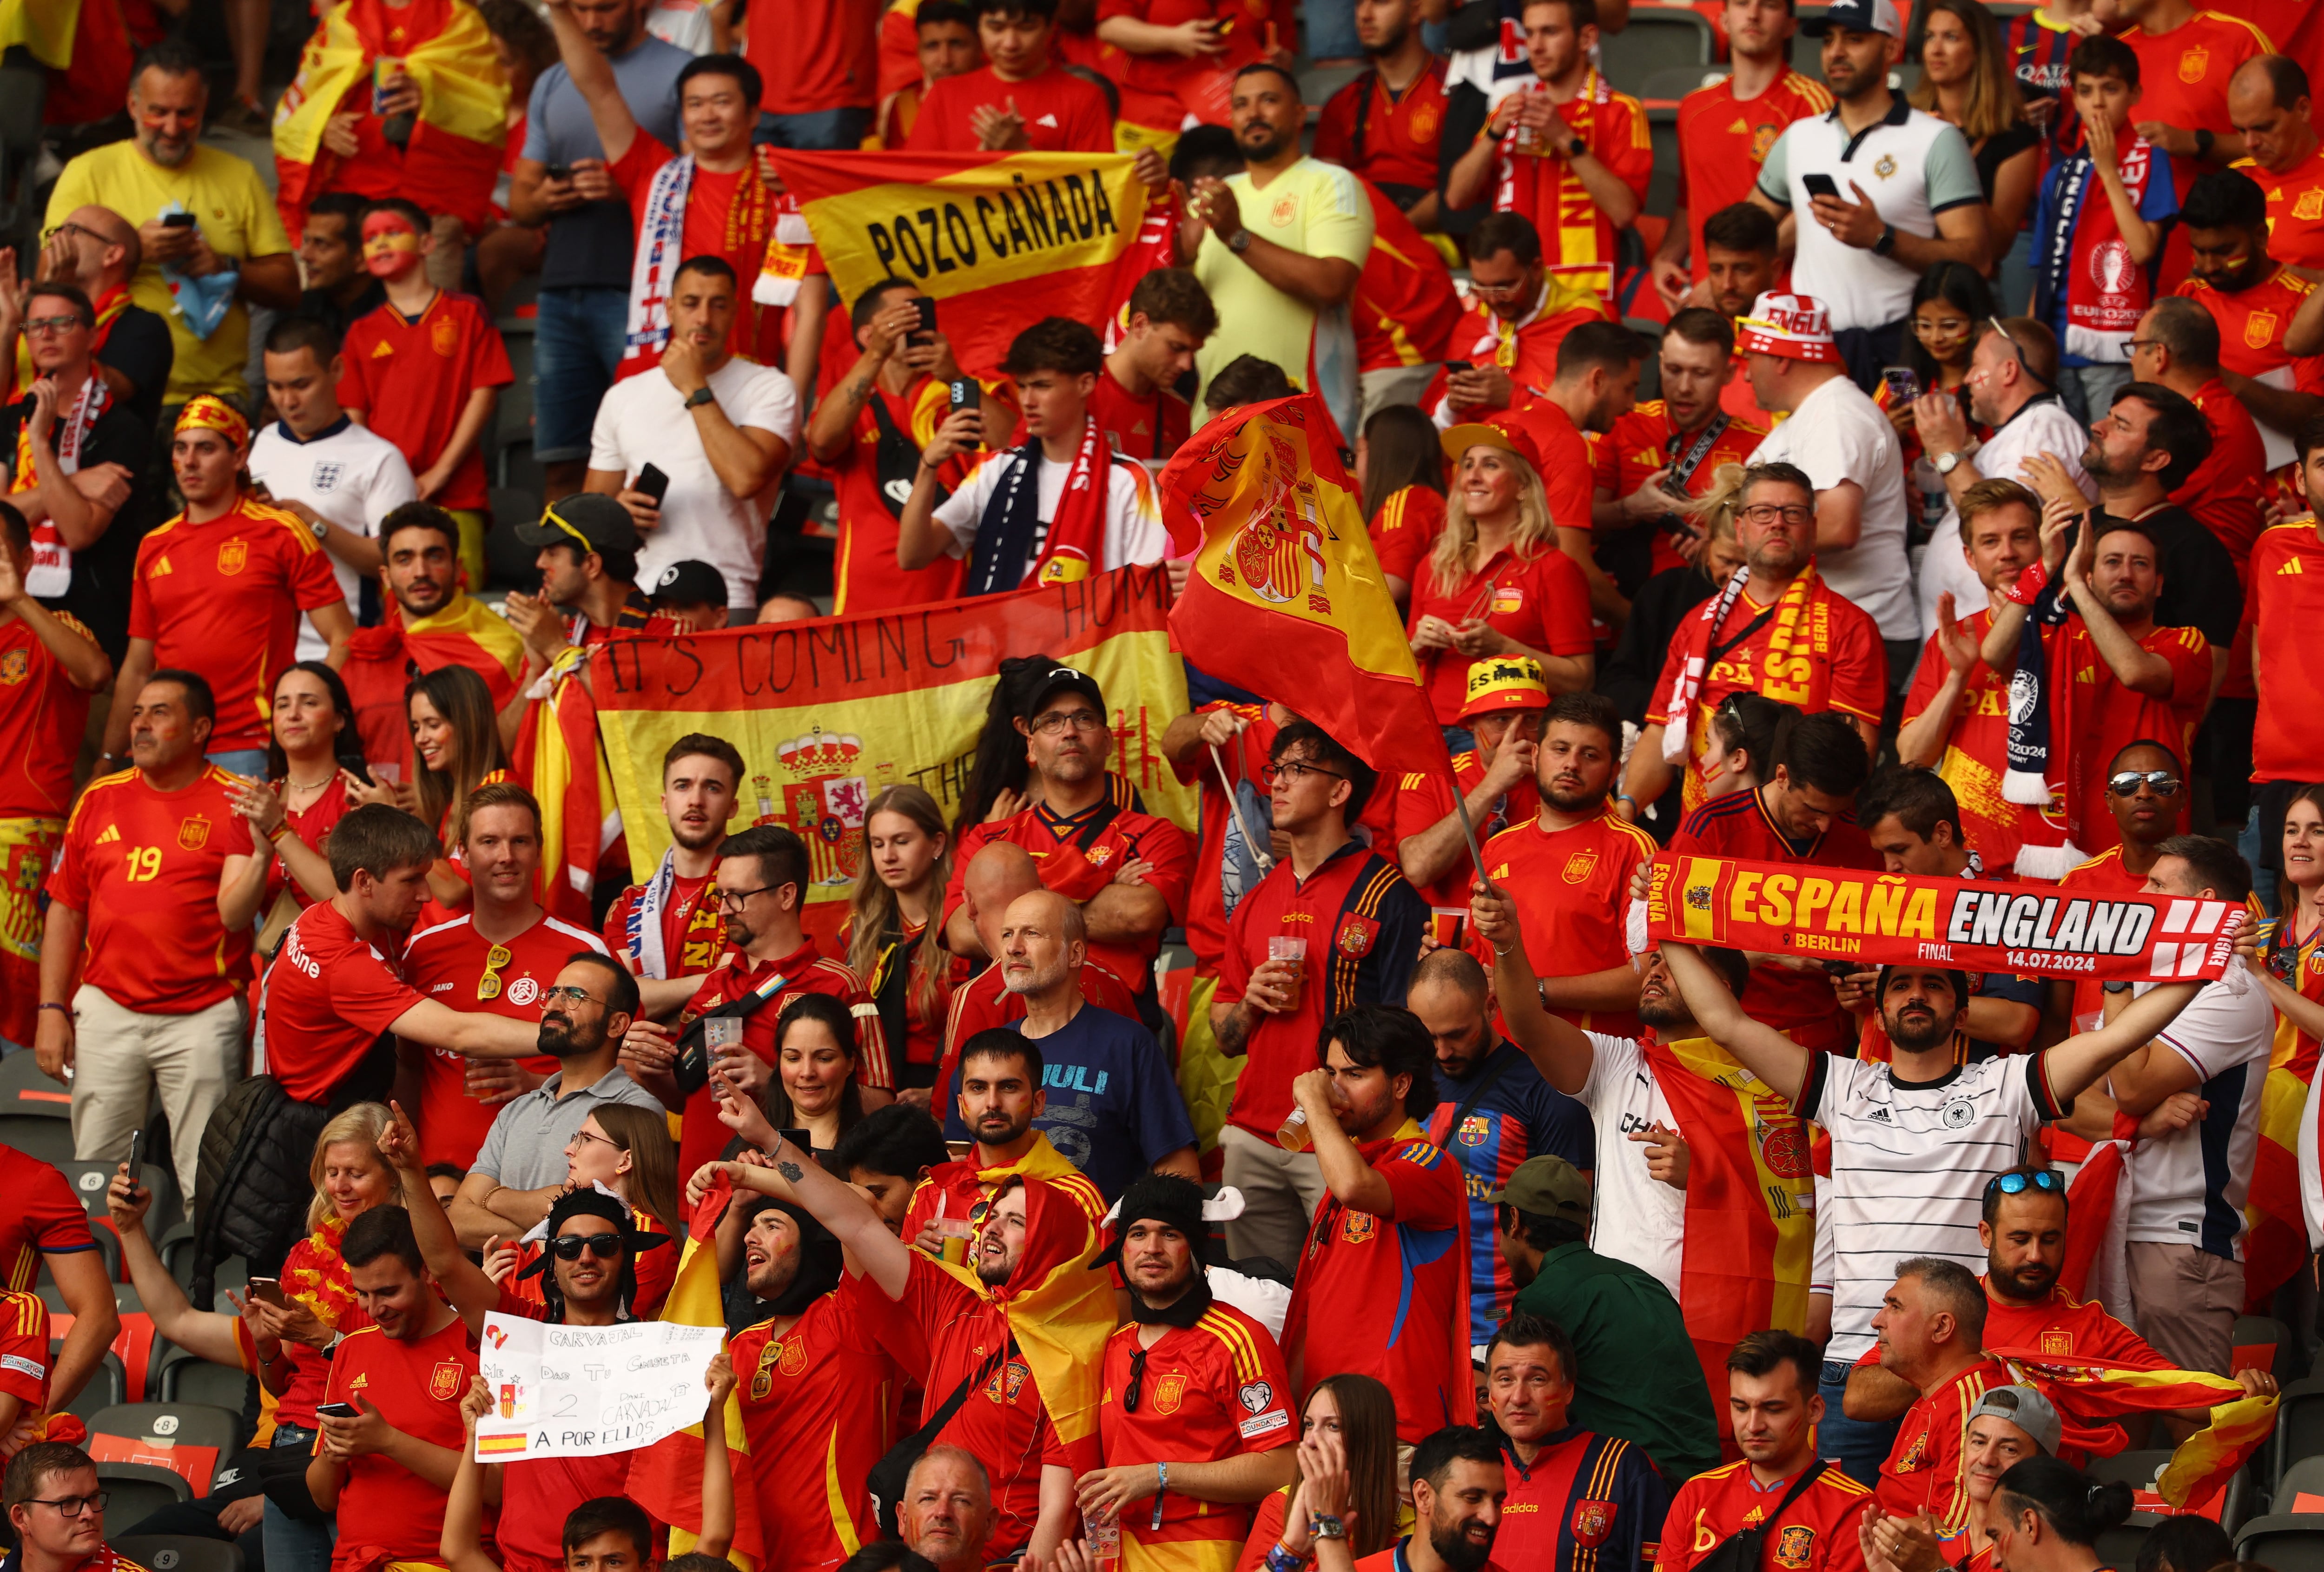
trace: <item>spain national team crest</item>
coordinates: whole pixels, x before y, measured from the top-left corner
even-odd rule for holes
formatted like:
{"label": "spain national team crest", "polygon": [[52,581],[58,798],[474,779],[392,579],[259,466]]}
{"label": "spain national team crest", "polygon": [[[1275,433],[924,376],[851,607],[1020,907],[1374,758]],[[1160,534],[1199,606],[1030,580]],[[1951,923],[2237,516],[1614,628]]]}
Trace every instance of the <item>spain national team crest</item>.
{"label": "spain national team crest", "polygon": [[1814,1529],[1803,1525],[1787,1525],[1782,1530],[1775,1548],[1775,1561],[1778,1566],[1794,1572],[1808,1566],[1812,1557],[1816,1536]]}
{"label": "spain national team crest", "polygon": [[797,1377],[807,1368],[807,1357],[803,1338],[786,1338],[781,1342],[779,1368],[786,1377]]}
{"label": "spain national team crest", "polygon": [[25,681],[29,673],[29,653],[23,649],[15,649],[7,652],[5,656],[0,656],[0,685],[16,686]]}
{"label": "spain national team crest", "polygon": [[1342,1242],[1349,1244],[1361,1244],[1370,1239],[1376,1231],[1378,1219],[1371,1214],[1354,1211],[1349,1211],[1344,1215],[1342,1232]]}
{"label": "spain national team crest", "polygon": [[1593,1549],[1602,1544],[1610,1533],[1616,1516],[1616,1503],[1606,1500],[1585,1499],[1575,1506],[1570,1521],[1572,1536],[1579,1545]]}
{"label": "spain national team crest", "polygon": [[1464,1117],[1457,1133],[1457,1139],[1463,1144],[1473,1147],[1482,1145],[1491,1137],[1491,1115],[1472,1114]]}
{"label": "spain national team crest", "polygon": [[2256,349],[2268,347],[2274,340],[2278,317],[2272,311],[2255,309],[2246,318],[2243,338],[2246,347]]}
{"label": "spain national team crest", "polygon": [[810,883],[820,885],[851,884],[862,865],[865,814],[870,795],[866,778],[857,771],[863,744],[858,735],[822,732],[818,725],[808,735],[785,741],[778,750],[778,766],[784,775],[781,814],[776,813],[770,776],[754,776],[760,815],[754,824],[785,823],[805,841],[810,858]]}
{"label": "spain national team crest", "polygon": [[181,820],[178,832],[177,840],[181,848],[190,851],[200,850],[206,844],[212,825],[206,817],[197,814]]}
{"label": "spain national team crest", "polygon": [[2293,217],[2302,220],[2314,220],[2324,217],[2324,188],[2312,187],[2300,194],[2293,207]]}
{"label": "spain national team crest", "polygon": [[1186,1385],[1186,1377],[1181,1373],[1170,1373],[1160,1377],[1156,1385],[1154,1398],[1156,1413],[1165,1415],[1176,1414],[1182,1403]]}
{"label": "spain national team crest", "polygon": [[248,542],[238,535],[220,543],[217,559],[217,570],[221,575],[231,576],[239,574],[247,565],[249,551]]}
{"label": "spain national team crest", "polygon": [[429,1383],[429,1394],[431,1400],[441,1401],[453,1400],[466,1389],[466,1366],[453,1360],[438,1363],[431,1370]]}
{"label": "spain national team crest", "polygon": [[2208,73],[2208,49],[2195,45],[2182,51],[2178,64],[2178,76],[2182,82],[2190,85],[2200,83]]}
{"label": "spain national team crest", "polygon": [[1752,129],[1750,157],[1754,163],[1763,163],[1780,132],[1780,128],[1771,125],[1761,125]]}
{"label": "spain national team crest", "polygon": [[459,346],[459,333],[457,324],[448,316],[438,316],[430,326],[430,348],[440,356],[449,358],[456,353]]}
{"label": "spain national team crest", "polygon": [[2070,1332],[2059,1329],[2043,1330],[2039,1336],[2039,1351],[2045,1355],[2066,1355],[2070,1356],[2073,1353],[2073,1339]]}
{"label": "spain national team crest", "polygon": [[1572,854],[1566,862],[1562,872],[1563,883],[1578,885],[1586,883],[1594,872],[1599,860],[1599,854],[1594,850],[1585,850]]}
{"label": "spain national team crest", "polygon": [[1379,922],[1351,912],[1344,915],[1335,936],[1335,948],[1339,953],[1351,958],[1360,958],[1368,954],[1379,929]]}
{"label": "spain national team crest", "polygon": [[1925,1433],[1915,1437],[1904,1456],[1896,1464],[1895,1471],[1899,1474],[1918,1471],[1928,1465],[1928,1438]]}
{"label": "spain national team crest", "polygon": [[1410,117],[1409,128],[1414,142],[1425,143],[1434,139],[1441,123],[1440,110],[1433,100],[1416,106]]}

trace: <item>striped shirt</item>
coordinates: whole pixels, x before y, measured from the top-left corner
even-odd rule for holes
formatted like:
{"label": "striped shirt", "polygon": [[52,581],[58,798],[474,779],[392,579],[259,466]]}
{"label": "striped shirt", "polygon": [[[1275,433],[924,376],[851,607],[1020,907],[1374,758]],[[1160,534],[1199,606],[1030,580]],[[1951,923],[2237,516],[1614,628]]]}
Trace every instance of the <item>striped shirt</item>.
{"label": "striped shirt", "polygon": [[1796,1111],[1824,1127],[1832,1142],[1830,1207],[1818,1211],[1829,1223],[1833,1251],[1833,1323],[1827,1359],[1852,1362],[1875,1342],[1871,1324],[1901,1259],[1928,1255],[1959,1262],[1974,1273],[1982,1270],[1987,1253],[1978,1239],[1983,1191],[1988,1178],[2017,1164],[2041,1124],[2063,1114],[2045,1077],[2046,1055],[2017,1056],[1959,1067],[1932,1082],[1900,1082],[1888,1064],[1815,1054]]}

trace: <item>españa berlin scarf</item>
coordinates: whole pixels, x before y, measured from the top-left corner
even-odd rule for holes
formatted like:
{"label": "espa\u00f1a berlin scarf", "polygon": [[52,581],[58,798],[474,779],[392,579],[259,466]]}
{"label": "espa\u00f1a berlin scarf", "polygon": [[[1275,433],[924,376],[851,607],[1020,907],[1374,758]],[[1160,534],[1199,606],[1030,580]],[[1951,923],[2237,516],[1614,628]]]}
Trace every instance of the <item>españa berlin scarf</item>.
{"label": "espa\u00f1a berlin scarf", "polygon": [[1732,638],[1720,642],[1718,634],[1750,578],[1749,567],[1740,568],[1680,634],[1687,652],[1661,709],[1667,717],[1663,745],[1665,760],[1675,763],[1684,759],[1692,728],[1692,715],[1704,677],[1715,662],[1753,635],[1762,624],[1771,622],[1766,663],[1771,664],[1810,652],[1803,644],[1795,645],[1804,635],[1803,616],[1820,578],[1812,561],[1790,581],[1774,606],[1760,613]]}
{"label": "espa\u00f1a berlin scarf", "polygon": [[[69,410],[60,411],[51,431],[59,474],[71,476],[80,469],[82,448],[97,421],[111,404],[110,389],[92,366]],[[70,581],[72,555],[53,519],[46,516],[32,527],[32,559],[24,576],[26,592],[37,597],[58,597],[67,593]],[[40,483],[28,420],[19,424],[14,448],[12,495],[32,490]]]}

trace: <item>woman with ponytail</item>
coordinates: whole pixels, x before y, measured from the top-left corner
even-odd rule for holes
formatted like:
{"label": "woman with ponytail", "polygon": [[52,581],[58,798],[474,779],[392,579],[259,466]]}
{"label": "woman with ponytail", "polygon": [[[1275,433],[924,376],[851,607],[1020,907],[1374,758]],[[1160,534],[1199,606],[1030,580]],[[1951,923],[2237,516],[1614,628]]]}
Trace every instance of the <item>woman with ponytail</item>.
{"label": "woman with ponytail", "polygon": [[1985,1530],[2000,1572],[2116,1572],[2097,1554],[2098,1537],[2126,1521],[2134,1506],[2133,1487],[2122,1481],[2096,1482],[2080,1470],[2053,1457],[2035,1456],[2015,1463],[2000,1479]]}

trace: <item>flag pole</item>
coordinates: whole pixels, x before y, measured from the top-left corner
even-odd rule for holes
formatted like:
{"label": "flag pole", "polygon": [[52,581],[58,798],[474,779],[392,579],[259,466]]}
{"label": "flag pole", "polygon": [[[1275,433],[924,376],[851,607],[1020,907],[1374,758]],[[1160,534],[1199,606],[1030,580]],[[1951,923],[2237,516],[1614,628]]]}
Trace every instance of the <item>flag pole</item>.
{"label": "flag pole", "polygon": [[1479,842],[1456,777],[1453,792],[1456,810],[1471,857],[1478,877],[1487,893],[1498,896],[1499,892],[1486,872]]}

